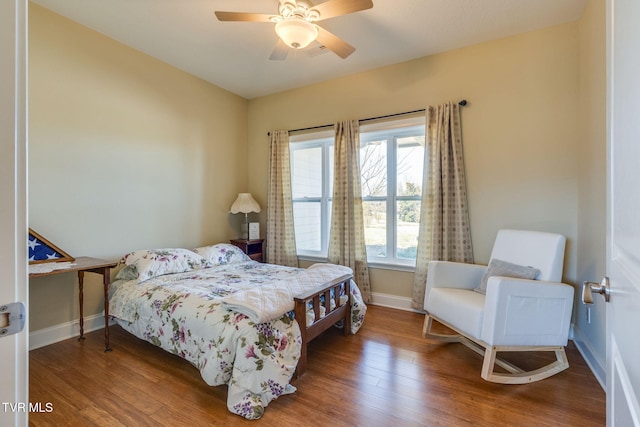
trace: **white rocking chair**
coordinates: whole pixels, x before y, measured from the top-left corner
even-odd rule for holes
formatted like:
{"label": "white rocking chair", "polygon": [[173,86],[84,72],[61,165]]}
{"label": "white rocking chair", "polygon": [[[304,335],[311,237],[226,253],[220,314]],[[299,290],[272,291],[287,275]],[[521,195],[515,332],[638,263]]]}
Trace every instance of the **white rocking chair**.
{"label": "white rocking chair", "polygon": [[[565,237],[557,234],[514,230],[499,230],[493,249],[489,267],[480,265],[438,261],[430,262],[425,295],[424,307],[427,312],[423,328],[423,336],[441,341],[462,343],[484,356],[481,377],[487,381],[508,384],[522,384],[541,380],[567,369],[569,365],[564,348],[567,344],[573,304],[574,287],[561,283],[564,255]],[[533,371],[526,371],[497,357],[497,352],[533,351],[555,352],[556,361]],[[455,331],[456,335],[437,334],[431,331],[433,319]],[[486,295],[476,291],[484,278],[486,282]],[[494,372],[495,364],[508,372]]]}

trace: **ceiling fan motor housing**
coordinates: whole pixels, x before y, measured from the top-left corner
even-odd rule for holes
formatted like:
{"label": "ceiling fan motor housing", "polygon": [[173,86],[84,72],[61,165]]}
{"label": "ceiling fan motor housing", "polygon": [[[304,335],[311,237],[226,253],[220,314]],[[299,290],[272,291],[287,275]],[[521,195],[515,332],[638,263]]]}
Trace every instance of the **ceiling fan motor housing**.
{"label": "ceiling fan motor housing", "polygon": [[320,13],[316,10],[309,7],[306,3],[301,1],[299,2],[281,1],[279,6],[279,10],[280,16],[283,20],[289,18],[296,18],[310,22],[317,21],[320,17]]}

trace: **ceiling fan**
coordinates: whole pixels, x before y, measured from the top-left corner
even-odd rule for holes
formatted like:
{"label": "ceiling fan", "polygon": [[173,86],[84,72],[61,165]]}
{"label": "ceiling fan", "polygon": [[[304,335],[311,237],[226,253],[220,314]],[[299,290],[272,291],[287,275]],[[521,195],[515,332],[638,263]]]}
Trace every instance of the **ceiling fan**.
{"label": "ceiling fan", "polygon": [[318,5],[314,5],[307,1],[299,0],[279,0],[278,15],[237,12],[216,11],[215,14],[219,21],[235,21],[275,23],[275,31],[279,37],[278,42],[270,57],[271,60],[282,60],[286,58],[289,48],[298,49],[303,49],[315,40],[342,58],[346,58],[355,51],[354,47],[330,32],[315,23],[316,22],[372,8],[373,4],[372,0],[329,0]]}

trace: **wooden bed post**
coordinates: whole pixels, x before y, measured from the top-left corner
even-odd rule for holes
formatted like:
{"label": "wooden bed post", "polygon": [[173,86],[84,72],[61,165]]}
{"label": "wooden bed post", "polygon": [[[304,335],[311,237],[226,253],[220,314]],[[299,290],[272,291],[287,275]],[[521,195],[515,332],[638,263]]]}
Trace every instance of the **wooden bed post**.
{"label": "wooden bed post", "polygon": [[[344,275],[315,289],[294,298],[294,310],[295,318],[300,328],[302,340],[301,349],[301,353],[296,370],[295,376],[298,377],[304,374],[307,364],[307,343],[340,320],[344,320],[344,334],[347,335],[351,334],[351,294],[350,283],[352,279],[352,275]],[[310,301],[314,312],[314,321],[309,325],[307,325],[307,306]],[[321,317],[320,311],[321,303],[320,298],[324,298],[325,315]],[[343,291],[347,298],[344,304],[340,305],[340,297]],[[333,299],[335,307],[331,308],[331,293],[333,293]]]}
{"label": "wooden bed post", "polygon": [[[344,335],[346,336],[350,335],[352,330],[351,321],[351,289],[350,285],[351,279],[344,281],[344,285],[345,293],[348,297],[346,305],[344,321]],[[336,303],[336,307],[338,307],[339,303]],[[339,297],[338,300],[339,302]]]}
{"label": "wooden bed post", "polygon": [[304,303],[298,303],[296,298],[294,309],[295,318],[297,321],[300,328],[301,336],[301,352],[299,360],[296,368],[295,375],[296,377],[300,376],[304,373],[306,369],[307,349],[307,341],[306,314],[306,299]]}

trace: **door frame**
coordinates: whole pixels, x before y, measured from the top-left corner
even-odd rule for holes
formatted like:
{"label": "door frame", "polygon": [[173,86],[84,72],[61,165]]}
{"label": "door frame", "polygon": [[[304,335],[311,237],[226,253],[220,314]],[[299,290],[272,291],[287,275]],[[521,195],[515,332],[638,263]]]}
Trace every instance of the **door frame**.
{"label": "door frame", "polygon": [[0,425],[26,426],[28,422],[28,277],[26,240],[28,231],[27,210],[27,24],[28,5],[27,0],[0,0],[0,113],[0,202],[0,304],[22,302],[25,307],[25,328],[20,332],[0,339],[0,357],[3,362],[2,385],[0,389],[0,400],[4,404],[0,408]]}

